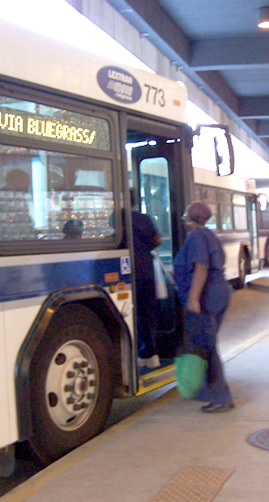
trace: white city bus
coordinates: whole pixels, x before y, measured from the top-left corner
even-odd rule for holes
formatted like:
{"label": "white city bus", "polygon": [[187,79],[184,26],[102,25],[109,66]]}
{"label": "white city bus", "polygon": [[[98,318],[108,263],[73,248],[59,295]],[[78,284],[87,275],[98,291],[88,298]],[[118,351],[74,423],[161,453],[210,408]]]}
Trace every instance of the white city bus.
{"label": "white city bus", "polygon": [[258,213],[258,208],[256,192],[256,184],[254,180],[238,178],[233,175],[225,177],[216,177],[214,172],[194,167],[195,200],[204,200],[211,208],[212,212],[212,216],[206,225],[217,234],[221,241],[226,255],[226,276],[227,280],[231,281],[235,288],[243,288],[246,275],[258,270],[264,262],[263,250],[259,248],[258,223],[257,219]]}
{"label": "white city bus", "polygon": [[[193,171],[191,163],[192,131],[186,122],[186,90],[184,86],[156,75],[120,66],[4,22],[0,22],[1,55],[0,60],[0,388],[1,403],[0,434],[0,473],[8,476],[14,465],[14,443],[26,441],[45,464],[58,458],[103,430],[114,397],[125,398],[143,393],[174,380],[173,357],[182,337],[181,312],[172,283],[168,285],[169,294],[167,300],[160,300],[157,339],[161,365],[159,369],[145,372],[137,369],[137,349],[133,284],[133,259],[129,186],[136,190],[137,208],[152,215],[163,236],[163,243],[159,251],[168,269],[184,237],[181,217],[185,207],[194,197]],[[120,249],[123,232],[127,232],[128,248]],[[73,232],[68,239],[68,226]]]}

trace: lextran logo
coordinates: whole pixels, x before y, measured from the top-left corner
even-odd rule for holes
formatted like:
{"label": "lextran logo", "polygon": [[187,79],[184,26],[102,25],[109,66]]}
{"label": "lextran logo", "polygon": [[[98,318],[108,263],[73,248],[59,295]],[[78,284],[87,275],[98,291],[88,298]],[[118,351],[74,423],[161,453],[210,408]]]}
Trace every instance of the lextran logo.
{"label": "lextran logo", "polygon": [[98,83],[102,90],[111,98],[119,102],[124,103],[124,102],[133,103],[137,102],[140,98],[142,93],[141,88],[137,80],[127,71],[117,67],[111,66],[105,66],[98,71],[97,78]]}

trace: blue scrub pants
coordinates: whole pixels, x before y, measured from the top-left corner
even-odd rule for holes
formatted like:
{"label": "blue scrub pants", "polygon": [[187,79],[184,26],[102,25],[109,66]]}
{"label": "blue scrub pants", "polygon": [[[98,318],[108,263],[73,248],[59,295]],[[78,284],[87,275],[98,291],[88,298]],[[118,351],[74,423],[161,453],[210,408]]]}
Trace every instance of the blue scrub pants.
{"label": "blue scrub pants", "polygon": [[228,386],[224,378],[223,367],[216,349],[216,342],[217,334],[227,306],[217,313],[213,313],[203,308],[199,315],[186,311],[186,326],[188,339],[188,343],[195,346],[206,350],[208,355],[208,368],[205,382],[201,389],[198,392],[197,397],[204,400],[208,401],[213,404],[223,404],[232,401],[232,397]]}

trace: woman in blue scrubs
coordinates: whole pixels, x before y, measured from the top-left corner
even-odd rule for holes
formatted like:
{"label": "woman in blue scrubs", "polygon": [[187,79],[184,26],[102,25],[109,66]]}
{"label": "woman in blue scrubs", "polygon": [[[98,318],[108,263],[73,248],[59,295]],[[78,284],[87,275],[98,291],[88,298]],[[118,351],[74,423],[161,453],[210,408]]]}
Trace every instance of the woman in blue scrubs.
{"label": "woman in blue scrubs", "polygon": [[183,218],[189,232],[181,248],[175,257],[174,266],[174,274],[180,300],[185,309],[186,317],[186,331],[188,343],[206,351],[207,355],[208,367],[205,383],[198,393],[196,398],[210,402],[201,408],[203,412],[210,413],[222,412],[231,410],[234,406],[229,388],[225,380],[221,361],[217,353],[216,346],[217,333],[229,302],[231,288],[225,279],[224,272],[225,255],[219,240],[212,231],[204,226],[212,214],[209,206],[201,201],[195,201],[187,207]]}

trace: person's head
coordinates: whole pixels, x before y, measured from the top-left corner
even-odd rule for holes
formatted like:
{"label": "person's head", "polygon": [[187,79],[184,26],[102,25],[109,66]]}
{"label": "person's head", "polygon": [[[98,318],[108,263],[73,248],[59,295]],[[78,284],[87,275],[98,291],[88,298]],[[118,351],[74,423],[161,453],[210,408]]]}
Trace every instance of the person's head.
{"label": "person's head", "polygon": [[200,226],[204,226],[206,223],[210,218],[212,214],[210,207],[204,202],[202,201],[194,201],[189,205],[187,206],[183,217],[186,224],[189,228],[194,228]]}
{"label": "person's head", "polygon": [[20,169],[16,168],[14,168],[7,172],[5,180],[7,190],[8,189],[16,191],[24,191],[24,192],[28,190],[30,183],[30,178],[28,174],[24,171]]}
{"label": "person's head", "polygon": [[80,220],[72,219],[68,221],[67,221],[64,226],[62,232],[63,230],[64,236],[65,234],[64,239],[79,239],[82,237],[83,229],[83,222]]}

